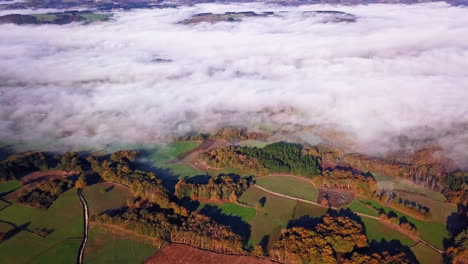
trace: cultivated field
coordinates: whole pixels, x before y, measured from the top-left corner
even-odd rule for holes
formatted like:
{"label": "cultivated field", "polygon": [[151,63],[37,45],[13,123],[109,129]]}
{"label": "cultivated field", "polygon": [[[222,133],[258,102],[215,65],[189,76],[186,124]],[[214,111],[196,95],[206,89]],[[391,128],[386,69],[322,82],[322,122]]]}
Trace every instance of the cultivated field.
{"label": "cultivated field", "polygon": [[298,198],[300,198],[311,201],[316,202],[318,197],[318,191],[316,187],[311,183],[305,180],[302,180],[292,176],[266,176],[262,177],[256,178],[256,184],[269,190],[275,192]]}
{"label": "cultivated field", "polygon": [[194,248],[189,246],[177,244],[170,244],[159,251],[144,263],[147,264],[185,264],[189,263],[198,264],[218,264],[222,263],[229,264],[273,264],[273,262],[268,261],[252,257],[244,256],[238,256],[226,255],[202,250]]}

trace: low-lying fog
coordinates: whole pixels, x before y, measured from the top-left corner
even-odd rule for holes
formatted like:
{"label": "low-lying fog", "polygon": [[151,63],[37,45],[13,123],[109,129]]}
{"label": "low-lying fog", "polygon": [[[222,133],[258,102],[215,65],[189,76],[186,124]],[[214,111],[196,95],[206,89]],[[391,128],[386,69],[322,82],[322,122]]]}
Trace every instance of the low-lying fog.
{"label": "low-lying fog", "polygon": [[[256,128],[260,125],[275,126],[286,123],[317,126],[345,133],[348,141],[356,142],[356,150],[382,153],[413,141],[424,142],[431,140],[444,146],[461,165],[468,164],[468,8],[454,7],[441,3],[417,5],[321,6],[282,7],[257,4],[227,5],[208,4],[172,9],[138,10],[114,14],[113,21],[90,24],[20,26],[9,24],[0,25],[0,141],[40,141],[58,144],[155,143],[173,133],[182,134],[192,131],[208,131],[220,126],[238,125]],[[176,23],[201,12],[251,11],[291,11],[278,17],[244,18],[242,22],[230,23],[184,25]],[[334,10],[347,12],[358,16],[357,23],[320,23],[320,18],[301,14],[307,10]],[[315,141],[320,140],[311,133],[301,135]]]}

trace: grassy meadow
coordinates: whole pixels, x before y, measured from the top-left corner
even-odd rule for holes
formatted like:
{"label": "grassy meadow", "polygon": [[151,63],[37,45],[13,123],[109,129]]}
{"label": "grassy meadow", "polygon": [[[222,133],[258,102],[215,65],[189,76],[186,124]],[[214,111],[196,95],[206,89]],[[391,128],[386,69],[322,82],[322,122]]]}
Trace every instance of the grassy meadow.
{"label": "grassy meadow", "polygon": [[[122,186],[115,184],[106,182],[93,185],[88,187],[83,190],[83,194],[87,202],[89,208],[89,212],[90,216],[99,214],[104,212],[110,209],[118,208],[125,205],[127,200],[133,196],[130,190]],[[104,190],[104,192],[101,191]]]}

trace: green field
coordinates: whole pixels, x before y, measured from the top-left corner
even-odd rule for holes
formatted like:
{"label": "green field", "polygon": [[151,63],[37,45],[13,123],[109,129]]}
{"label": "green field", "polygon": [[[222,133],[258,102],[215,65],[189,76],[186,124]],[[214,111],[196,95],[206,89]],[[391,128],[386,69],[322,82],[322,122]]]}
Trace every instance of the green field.
{"label": "green field", "polygon": [[389,207],[383,205],[375,201],[371,200],[361,199],[363,202],[367,202],[371,203],[373,207],[382,208],[386,212],[392,211],[396,213],[398,217],[406,217],[409,222],[413,223],[416,227],[418,231],[421,238],[437,248],[443,250],[443,240],[449,236],[449,234],[444,223],[436,222],[424,221],[416,219],[408,215],[399,212]]}
{"label": "green field", "polygon": [[88,13],[84,13],[86,14],[81,14],[81,18],[82,16],[88,22],[104,21],[105,20],[109,18],[109,16],[108,14],[104,14]]}
{"label": "green field", "polygon": [[[130,190],[122,186],[111,183],[100,183],[88,187],[83,190],[83,194],[87,202],[89,208],[89,212],[90,216],[102,213],[109,209],[118,208],[125,205],[127,200],[133,196]],[[101,190],[103,188],[108,191],[103,193]]]}
{"label": "green field", "polygon": [[269,236],[270,245],[274,243],[279,236],[281,229],[286,227],[289,221],[296,218],[307,215],[314,217],[321,217],[326,211],[326,209],[321,207],[315,206],[276,196],[263,191],[257,188],[251,187],[239,198],[239,202],[254,206],[259,200],[264,199],[265,204],[259,211],[256,216],[249,221],[251,228],[251,235],[249,241],[249,245],[253,246],[259,244],[262,239],[266,236]]}
{"label": "green field", "polygon": [[220,209],[224,214],[234,216],[238,216],[245,222],[249,222],[256,215],[256,211],[255,209],[241,206],[234,203],[224,203],[220,204],[210,203],[204,203],[202,201],[197,209],[198,212],[202,209],[207,205],[214,206]]}
{"label": "green field", "polygon": [[269,143],[269,142],[253,140],[247,140],[239,142],[238,146],[249,147],[253,147],[262,148],[271,143]]}
{"label": "green field", "polygon": [[156,247],[152,245],[151,241],[139,236],[137,237],[125,232],[111,230],[100,226],[93,226],[89,229],[89,237],[84,257],[84,263],[113,263],[117,264],[120,263],[125,264],[136,263],[141,263],[157,251]]}
{"label": "green field", "polygon": [[420,264],[439,264],[443,263],[443,259],[442,255],[436,252],[432,249],[425,245],[421,243],[419,243],[411,247],[412,252],[414,253],[416,257]]}
{"label": "green field", "polygon": [[10,180],[8,181],[0,182],[0,196],[1,198],[2,194],[7,193],[18,188],[22,186],[21,182],[17,180]]}
{"label": "green field", "polygon": [[[18,226],[23,226],[29,230],[37,228],[46,228],[54,231],[44,238],[30,232],[23,230],[13,236],[0,244],[0,254],[4,263],[50,263],[53,259],[57,264],[59,260],[63,263],[75,263],[79,247],[83,233],[83,224],[82,207],[80,203],[75,188],[66,192],[59,197],[48,210],[42,210],[18,205],[14,204],[0,211],[0,220],[11,222]],[[60,252],[60,256],[58,257],[56,252]]]}
{"label": "green field", "polygon": [[281,176],[264,176],[256,179],[256,184],[269,190],[297,198],[301,198],[307,200],[313,201],[317,201],[318,195],[318,191],[316,187],[310,183],[304,180],[299,179],[295,177]]}
{"label": "green field", "polygon": [[167,164],[165,163],[175,158],[181,154],[194,148],[198,146],[202,142],[185,141],[181,141],[168,144],[164,144],[156,145],[150,149],[145,147],[144,151],[146,154],[144,158],[144,162],[146,162],[155,167],[166,169],[168,169],[170,173],[178,177],[193,176],[202,174],[204,172],[201,172],[188,165],[180,164]]}
{"label": "green field", "polygon": [[396,240],[400,241],[402,245],[410,247],[411,251],[413,252],[417,259],[420,264],[439,264],[443,263],[441,255],[432,249],[425,245],[419,242],[414,241],[406,236],[395,230],[379,222],[378,220],[362,217],[361,219],[365,226],[367,236],[369,240],[382,241],[382,240],[389,241]]}

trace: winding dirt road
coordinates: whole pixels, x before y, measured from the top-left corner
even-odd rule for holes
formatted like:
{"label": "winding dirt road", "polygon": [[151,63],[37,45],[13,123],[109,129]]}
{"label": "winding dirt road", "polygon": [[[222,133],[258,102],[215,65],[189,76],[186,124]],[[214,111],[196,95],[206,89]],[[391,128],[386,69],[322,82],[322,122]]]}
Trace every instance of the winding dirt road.
{"label": "winding dirt road", "polygon": [[82,243],[79,249],[79,252],[77,262],[78,264],[82,264],[83,262],[83,258],[84,252],[88,238],[88,228],[89,214],[89,210],[85,199],[82,193],[82,189],[78,189],[78,191],[77,192],[84,211],[84,235]]}

